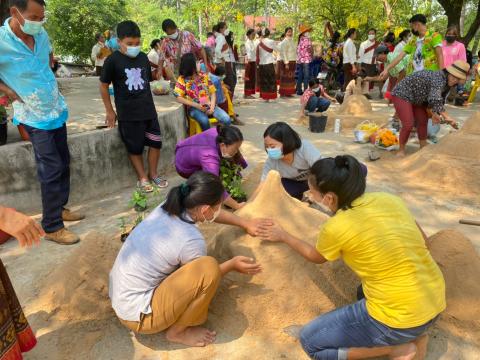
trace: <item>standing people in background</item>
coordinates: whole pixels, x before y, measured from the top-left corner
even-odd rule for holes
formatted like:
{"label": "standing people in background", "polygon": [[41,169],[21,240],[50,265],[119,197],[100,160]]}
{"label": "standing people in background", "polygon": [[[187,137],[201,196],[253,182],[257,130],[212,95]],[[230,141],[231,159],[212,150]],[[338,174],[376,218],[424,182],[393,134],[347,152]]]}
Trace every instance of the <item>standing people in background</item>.
{"label": "standing people in background", "polygon": [[270,34],[270,30],[266,28],[262,30],[262,38],[257,46],[256,55],[257,63],[259,66],[258,74],[260,90],[260,97],[267,102],[277,98],[277,89],[275,71],[275,59],[272,52],[279,49],[275,41],[269,38]]}
{"label": "standing people in background", "polygon": [[228,46],[228,55],[225,59],[225,64],[226,76],[224,82],[229,88],[230,96],[233,99],[235,89],[237,82],[236,63],[236,59],[234,51],[234,34],[227,28],[224,33],[226,42]]}
{"label": "standing people in background", "polygon": [[277,86],[281,85],[280,84],[280,74],[281,70],[280,67],[282,63],[283,65],[283,54],[282,54],[280,49],[280,45],[285,38],[285,34],[283,32],[277,42],[278,51],[274,51],[273,54],[276,60],[275,68],[276,74],[276,78]]}
{"label": "standing people in background", "polygon": [[171,65],[173,69],[173,78],[168,79],[174,83],[179,74],[180,62],[183,55],[189,53],[194,53],[198,59],[201,59],[208,67],[208,59],[200,41],[196,39],[192,33],[179,29],[174,21],[170,19],[167,19],[162,22],[162,30],[166,33],[166,37],[163,39],[160,50],[159,73],[163,73],[164,64]]}
{"label": "standing people in background", "polygon": [[220,64],[224,66],[227,60],[229,60],[230,55],[229,48],[227,42],[225,38],[225,33],[227,30],[227,24],[224,22],[219,22],[216,27],[217,32],[215,33],[216,39],[215,52],[215,56],[214,58],[215,64]]}
{"label": "standing people in background", "polygon": [[[59,91],[57,82],[51,68],[53,57],[51,44],[47,33],[43,27],[45,20],[45,2],[41,0],[11,0],[10,12],[12,16],[5,21],[4,26],[0,27],[0,91],[8,96],[13,103],[14,116],[13,121],[15,125],[22,124],[28,133],[32,144],[37,166],[37,173],[41,188],[43,213],[42,226],[46,233],[45,239],[69,246],[79,241],[79,237],[64,227],[64,221],[77,221],[83,219],[83,215],[72,212],[65,208],[70,195],[70,155],[67,140],[66,122],[68,118],[68,110],[64,98]],[[12,61],[12,59],[22,59],[22,61]]]}
{"label": "standing people in background", "polygon": [[415,14],[409,21],[411,27],[411,31],[414,36],[410,40],[404,47],[402,52],[400,52],[395,60],[382,73],[382,77],[385,78],[388,76],[388,72],[391,68],[396,66],[406,55],[410,55],[409,63],[407,67],[407,74],[410,74],[415,71],[428,70],[439,70],[444,68],[442,45],[442,36],[438,33],[428,30],[426,25],[427,20],[424,14]]}
{"label": "standing people in background", "polygon": [[[458,36],[458,30],[457,26],[453,26],[448,28],[446,32],[445,39],[442,44],[442,49],[445,69],[456,61],[459,60],[466,62],[467,60],[465,45],[457,40]],[[459,84],[455,90],[461,95],[464,91],[464,84]],[[451,96],[454,97],[454,91],[453,91]]]}
{"label": "standing people in background", "polygon": [[357,60],[357,50],[354,41],[357,36],[357,30],[354,28],[350,28],[345,35],[345,41],[343,47],[343,62],[344,80],[344,84],[341,90],[345,91],[346,87],[350,82],[358,71],[356,66]]}
{"label": "standing people in background", "polygon": [[96,44],[92,47],[91,58],[94,63],[96,72],[96,76],[100,76],[104,62],[107,56],[112,52],[108,49],[105,44],[105,38],[100,32],[95,35]]}
{"label": "standing people in background", "polygon": [[256,50],[255,37],[256,35],[254,29],[249,29],[246,34],[245,51],[246,49],[245,60],[245,75],[244,94],[244,98],[252,98],[256,91]]}
{"label": "standing people in background", "polygon": [[[168,186],[168,181],[158,175],[158,166],[162,141],[158,118],[150,87],[150,83],[153,79],[150,62],[146,54],[140,51],[141,33],[137,24],[132,21],[123,21],[116,26],[120,45],[120,50],[113,53],[106,61],[100,79],[100,91],[106,110],[106,123],[109,128],[114,128],[118,116],[118,127],[121,138],[127,149],[129,158],[137,176],[137,187],[144,192],[152,192],[155,186],[163,188]],[[148,176],[145,170],[143,154],[145,146],[149,147],[147,160],[149,167]],[[111,82],[113,85],[116,113],[113,108],[108,89]]]}
{"label": "standing people in background", "polygon": [[389,52],[393,52],[395,49],[395,34],[392,32],[388,32],[386,36],[384,38],[383,44],[388,47]]}
{"label": "standing people in background", "polygon": [[294,95],[296,90],[295,77],[295,72],[297,55],[296,52],[296,47],[295,43],[293,39],[293,30],[291,27],[287,27],[284,32],[285,37],[282,41],[279,46],[279,51],[281,55],[283,61],[279,63],[280,73],[280,85],[279,92],[280,96],[285,97],[289,97]]}
{"label": "standing people in background", "polygon": [[[361,43],[358,54],[358,61],[360,64],[360,71],[363,71],[367,76],[372,77],[377,76],[377,64],[375,63],[375,59],[373,55],[375,50],[380,44],[376,39],[376,29],[371,28],[368,32],[368,39]],[[369,92],[370,83],[367,81],[362,81],[362,92],[367,98],[371,99]]]}
{"label": "standing people in background", "polygon": [[313,59],[313,46],[312,42],[310,38],[310,33],[312,29],[310,26],[300,25],[299,28],[299,35],[297,49],[297,60],[298,76],[296,86],[296,95],[302,95],[304,91],[308,88],[308,83],[311,77],[310,72],[310,64]]}

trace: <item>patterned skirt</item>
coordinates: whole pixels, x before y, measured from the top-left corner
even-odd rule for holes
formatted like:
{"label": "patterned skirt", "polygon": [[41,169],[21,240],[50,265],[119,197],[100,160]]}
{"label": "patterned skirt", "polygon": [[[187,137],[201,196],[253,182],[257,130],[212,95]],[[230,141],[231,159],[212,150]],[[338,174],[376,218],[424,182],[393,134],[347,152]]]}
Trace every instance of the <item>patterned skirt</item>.
{"label": "patterned skirt", "polygon": [[251,96],[255,94],[256,90],[256,62],[249,62],[245,64],[245,76],[244,91],[244,95],[247,96]]}
{"label": "patterned skirt", "polygon": [[37,341],[27,321],[4,266],[0,259],[0,360],[18,360],[22,359],[22,352],[26,352],[30,350],[36,345]]}
{"label": "patterned skirt", "polygon": [[275,66],[272,62],[271,64],[259,65],[258,73],[259,79],[260,93],[260,97],[265,100],[277,99],[277,90],[275,68]]}
{"label": "patterned skirt", "polygon": [[279,63],[280,75],[280,85],[279,92],[280,96],[290,96],[294,95],[296,90],[295,73],[296,65],[296,61],[290,61],[289,64],[288,69],[286,68],[284,63],[282,62]]}

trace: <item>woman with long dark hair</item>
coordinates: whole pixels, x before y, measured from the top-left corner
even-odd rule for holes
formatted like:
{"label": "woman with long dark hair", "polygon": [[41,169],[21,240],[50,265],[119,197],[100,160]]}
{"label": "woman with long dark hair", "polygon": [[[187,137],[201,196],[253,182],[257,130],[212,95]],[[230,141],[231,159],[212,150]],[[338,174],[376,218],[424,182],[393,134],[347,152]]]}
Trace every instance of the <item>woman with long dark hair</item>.
{"label": "woman with long dark hair", "polygon": [[297,50],[297,69],[298,75],[296,85],[296,95],[302,95],[304,91],[308,89],[308,83],[311,77],[310,70],[310,65],[313,60],[313,45],[310,36],[312,28],[306,25],[299,25],[299,32]]}
{"label": "woman with long dark hair", "polygon": [[357,60],[357,50],[354,41],[357,35],[357,30],[354,28],[350,28],[345,35],[345,40],[343,48],[343,62],[344,80],[344,84],[342,90],[345,91],[347,86],[354,77],[357,72],[357,66],[356,68]]}
{"label": "woman with long dark hair", "polygon": [[275,59],[272,52],[279,49],[275,42],[269,38],[270,34],[270,30],[266,28],[262,30],[262,36],[257,47],[256,55],[258,67],[258,74],[260,90],[260,97],[268,102],[277,98],[277,91],[275,67]]}
{"label": "woman with long dark hair", "polygon": [[245,98],[252,98],[256,91],[256,50],[255,37],[256,35],[254,29],[249,29],[246,33],[246,37],[245,48],[246,52],[245,59],[245,72],[244,95]]}
{"label": "woman with long dark hair", "polygon": [[280,83],[279,92],[280,96],[285,97],[291,96],[295,94],[295,72],[297,55],[296,52],[296,46],[293,39],[293,28],[288,26],[285,30],[284,35],[285,36],[281,43],[279,44],[279,48],[282,60],[279,63],[279,75]]}

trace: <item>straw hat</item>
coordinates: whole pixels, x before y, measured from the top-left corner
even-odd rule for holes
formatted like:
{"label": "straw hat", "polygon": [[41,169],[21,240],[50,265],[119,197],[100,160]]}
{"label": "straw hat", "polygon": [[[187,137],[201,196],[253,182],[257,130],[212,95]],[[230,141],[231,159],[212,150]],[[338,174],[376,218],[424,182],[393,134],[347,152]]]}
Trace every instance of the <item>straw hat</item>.
{"label": "straw hat", "polygon": [[300,25],[299,26],[299,34],[303,34],[304,33],[312,30],[312,27],[308,25],[302,24]]}
{"label": "straw hat", "polygon": [[460,60],[457,60],[451,65],[446,68],[447,71],[452,75],[460,79],[465,80],[466,80],[468,72],[469,72],[470,68],[469,64],[464,61]]}

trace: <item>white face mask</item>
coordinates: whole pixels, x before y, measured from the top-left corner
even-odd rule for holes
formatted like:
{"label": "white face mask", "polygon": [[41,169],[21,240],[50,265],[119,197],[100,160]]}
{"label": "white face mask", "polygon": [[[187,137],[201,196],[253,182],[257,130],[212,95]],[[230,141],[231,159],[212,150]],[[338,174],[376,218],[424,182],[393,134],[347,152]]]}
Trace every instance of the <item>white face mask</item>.
{"label": "white face mask", "polygon": [[315,93],[318,93],[320,90],[319,86],[318,88],[315,88],[311,90]]}
{"label": "white face mask", "polygon": [[179,34],[177,29],[175,32],[175,33],[168,35],[167,36],[171,39],[175,40],[177,39]]}
{"label": "white face mask", "polygon": [[210,219],[206,219],[206,217],[202,214],[203,218],[204,216],[204,221],[203,219],[202,223],[213,223],[219,215],[221,211],[221,204],[216,212],[214,213],[212,218]]}
{"label": "white face mask", "polygon": [[369,33],[368,38],[370,41],[374,41],[375,39],[375,35],[374,34],[370,34]]}
{"label": "white face mask", "polygon": [[323,199],[324,199],[323,197],[321,202],[317,201],[311,194],[310,197],[310,201],[311,201],[316,205],[318,210],[330,216],[333,216],[334,214],[334,213],[328,206],[323,203]]}
{"label": "white face mask", "polygon": [[310,32],[305,32],[304,35],[307,39],[308,38],[310,37]]}
{"label": "white face mask", "polygon": [[228,36],[230,34],[230,30],[228,29],[227,28],[224,32],[224,36]]}

